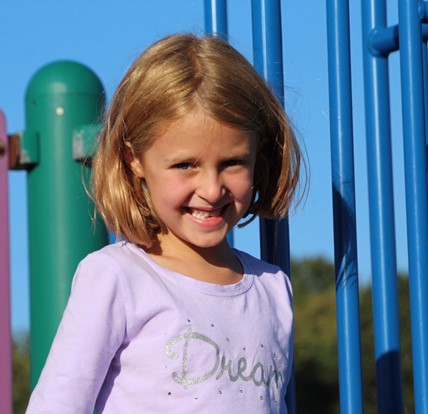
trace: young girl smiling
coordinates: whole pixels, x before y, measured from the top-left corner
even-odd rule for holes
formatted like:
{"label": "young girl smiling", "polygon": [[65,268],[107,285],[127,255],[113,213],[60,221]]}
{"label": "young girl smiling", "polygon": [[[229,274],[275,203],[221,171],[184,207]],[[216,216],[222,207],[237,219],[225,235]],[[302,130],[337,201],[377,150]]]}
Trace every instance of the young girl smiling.
{"label": "young girl smiling", "polygon": [[98,151],[93,161],[92,194],[106,225],[123,240],[91,254],[81,262],[74,277],[71,295],[43,372],[31,398],[27,413],[115,413],[286,413],[285,396],[293,359],[292,333],[293,329],[292,297],[289,279],[280,269],[230,247],[225,236],[244,218],[248,223],[257,215],[270,218],[285,216],[290,206],[298,183],[301,152],[283,109],[269,88],[245,58],[223,40],[210,37],[199,38],[192,35],[174,35],[155,43],[134,62],[117,89],[100,136]]}

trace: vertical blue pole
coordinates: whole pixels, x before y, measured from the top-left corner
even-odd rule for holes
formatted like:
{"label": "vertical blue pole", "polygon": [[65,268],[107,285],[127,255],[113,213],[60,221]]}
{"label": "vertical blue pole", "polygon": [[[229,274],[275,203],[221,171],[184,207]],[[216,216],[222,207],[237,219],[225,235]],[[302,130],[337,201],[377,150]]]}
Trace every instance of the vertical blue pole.
{"label": "vertical blue pole", "polygon": [[359,296],[358,281],[356,231],[354,172],[352,101],[351,71],[350,60],[349,1],[331,0],[327,2],[327,13],[330,113],[333,203],[335,247],[336,297],[340,401],[340,413],[362,413],[361,351],[360,346]]}
{"label": "vertical blue pole", "polygon": [[[423,5],[424,6],[422,14],[423,18],[422,22],[425,23],[422,27],[422,35],[423,41],[422,52],[422,56],[424,87],[424,98],[425,128],[426,152],[428,157],[428,53],[427,49],[428,27],[427,23],[428,17],[428,3],[424,2],[419,4],[419,6]],[[428,178],[428,168],[427,170],[427,180]]]}
{"label": "vertical blue pole", "polygon": [[372,280],[377,388],[378,412],[382,414],[403,413],[400,352],[396,257],[392,162],[390,115],[389,79],[387,54],[377,51],[371,43],[373,33],[386,30],[386,5],[384,0],[363,0],[362,5],[364,73],[365,89],[365,105],[367,150],[370,227]]}
{"label": "vertical blue pole", "polygon": [[227,18],[227,0],[205,0],[205,5],[204,9],[205,13],[205,32],[209,34],[214,34],[223,38],[227,38],[228,33]]}
{"label": "vertical blue pole", "polygon": [[[281,103],[284,104],[283,66],[282,47],[281,10],[280,0],[252,0],[252,19],[254,64],[259,73],[266,79],[276,94]],[[290,274],[290,256],[289,241],[288,220],[274,220],[260,219],[260,232],[261,254],[262,259],[278,265],[288,274]],[[287,405],[289,414],[296,413],[294,373],[293,373],[287,392]]]}
{"label": "vertical blue pole", "polygon": [[427,155],[428,153],[428,59],[427,46],[425,42],[422,47],[422,54],[423,76],[423,86],[424,84],[423,90],[424,102],[425,124],[425,131],[427,150]]}
{"label": "vertical blue pole", "polygon": [[428,413],[428,237],[427,181],[426,176],[427,170],[423,84],[422,59],[422,36],[417,0],[404,0],[399,2],[399,19],[400,51],[404,149],[405,167],[406,199],[409,264],[409,278],[411,314],[413,367],[414,381],[415,409],[416,413]]}
{"label": "vertical blue pole", "polygon": [[[272,88],[282,104],[284,104],[283,66],[282,47],[281,10],[279,0],[252,0],[253,49],[254,53],[254,65],[258,72],[265,78]],[[274,220],[260,219],[261,256],[265,260],[278,264],[289,274],[290,268],[289,237],[288,236],[288,220]]]}
{"label": "vertical blue pole", "polygon": [[[204,6],[205,26],[205,33],[209,34],[213,34],[227,40],[228,33],[227,16],[227,0],[205,0]],[[229,245],[233,246],[234,242],[234,236],[233,230],[228,233],[227,238]]]}

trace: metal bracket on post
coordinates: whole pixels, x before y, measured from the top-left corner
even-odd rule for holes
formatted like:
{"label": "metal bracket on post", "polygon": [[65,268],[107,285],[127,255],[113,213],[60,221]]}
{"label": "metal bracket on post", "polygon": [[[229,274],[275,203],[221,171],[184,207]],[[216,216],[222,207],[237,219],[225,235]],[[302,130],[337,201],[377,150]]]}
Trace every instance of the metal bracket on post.
{"label": "metal bracket on post", "polygon": [[90,124],[86,125],[82,125],[76,128],[72,132],[72,150],[73,160],[83,163],[89,163],[96,151],[97,137],[101,130],[101,124]]}
{"label": "metal bracket on post", "polygon": [[5,143],[2,142],[4,141],[0,141],[0,160],[6,153],[6,147]]}
{"label": "metal bracket on post", "polygon": [[8,135],[9,155],[9,169],[14,170],[30,170],[38,164],[39,160],[39,135],[36,131],[27,130]]}

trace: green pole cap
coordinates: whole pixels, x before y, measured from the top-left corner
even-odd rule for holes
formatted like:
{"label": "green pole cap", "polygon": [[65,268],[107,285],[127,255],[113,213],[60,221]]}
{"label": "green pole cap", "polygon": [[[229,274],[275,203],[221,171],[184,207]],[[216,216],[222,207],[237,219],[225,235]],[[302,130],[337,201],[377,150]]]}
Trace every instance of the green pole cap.
{"label": "green pole cap", "polygon": [[98,96],[103,95],[104,91],[103,85],[95,73],[85,65],[72,61],[57,61],[44,66],[35,73],[28,86],[26,94],[26,101],[30,100],[41,95],[83,95],[94,95]]}

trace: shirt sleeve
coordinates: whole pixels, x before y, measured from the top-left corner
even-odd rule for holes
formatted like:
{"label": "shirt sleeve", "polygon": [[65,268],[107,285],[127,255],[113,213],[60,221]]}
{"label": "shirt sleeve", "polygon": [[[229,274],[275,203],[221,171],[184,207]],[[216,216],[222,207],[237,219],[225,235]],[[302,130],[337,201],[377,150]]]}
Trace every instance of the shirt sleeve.
{"label": "shirt sleeve", "polygon": [[26,414],[70,413],[77,414],[92,414],[98,394],[108,371],[111,361],[124,339],[126,330],[126,303],[120,269],[108,255],[96,254],[89,256],[81,262],[74,277],[71,294],[49,354],[38,383],[30,399]]}

